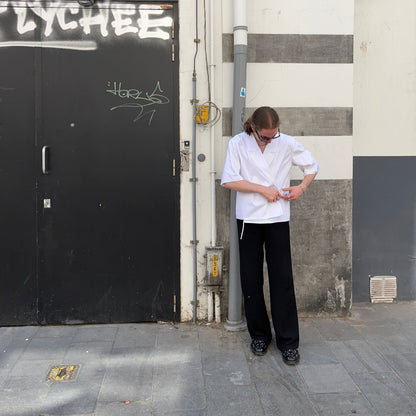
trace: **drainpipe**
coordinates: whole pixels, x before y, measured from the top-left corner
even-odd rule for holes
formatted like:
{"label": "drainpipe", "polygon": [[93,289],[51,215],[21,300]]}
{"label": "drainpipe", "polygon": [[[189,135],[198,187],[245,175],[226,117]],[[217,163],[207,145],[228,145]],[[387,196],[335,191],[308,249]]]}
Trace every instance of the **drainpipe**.
{"label": "drainpipe", "polygon": [[[215,181],[216,177],[215,164],[215,133],[214,124],[210,128],[211,159],[210,171],[211,177],[211,246],[215,248],[217,239],[216,226],[216,186]],[[209,69],[210,77],[210,101],[215,103],[215,76],[214,69],[215,71],[214,56],[214,0],[210,0],[209,16],[210,24],[210,65]]]}
{"label": "drainpipe", "polygon": [[[211,184],[211,248],[213,249],[217,248],[217,230],[216,207],[216,186],[215,151],[215,124],[212,124],[210,128],[211,162],[210,166]],[[214,33],[214,4],[215,0],[210,0],[209,11],[209,42],[210,46],[209,63],[210,94],[210,105],[215,102],[215,82]],[[215,322],[220,323],[221,321],[221,303],[220,286],[215,286],[210,290],[208,292],[208,321],[212,322],[215,318]],[[218,272],[222,275],[222,271]]]}
{"label": "drainpipe", "polygon": [[197,176],[196,175],[196,122],[195,118],[197,101],[196,94],[196,83],[197,79],[196,70],[196,59],[198,52],[198,45],[199,41],[198,34],[198,0],[195,1],[196,13],[196,35],[194,41],[196,45],[192,80],[192,100],[193,114],[192,121],[193,119],[192,130],[192,177],[190,180],[192,184],[192,205],[193,237],[191,243],[193,247],[193,319],[193,323],[196,323],[197,319],[197,307],[198,301],[197,297],[198,281],[198,276],[197,247],[198,242],[197,237],[197,214],[196,191]]}
{"label": "drainpipe", "polygon": [[[246,0],[233,0],[234,16],[234,72],[233,95],[232,132],[233,136],[243,131],[245,115],[246,77],[247,55],[247,7]],[[235,212],[236,212],[236,192],[231,190],[230,219],[230,248],[229,271],[229,295],[228,318],[225,328],[230,331],[239,331],[245,329],[246,325],[242,320],[242,296],[240,278],[238,244],[238,236]]]}
{"label": "drainpipe", "polygon": [[[193,118],[192,137],[192,176],[191,180],[192,184],[192,201],[193,223],[193,238],[191,242],[193,247],[193,277],[194,275],[193,284],[193,322],[196,323],[197,319],[197,305],[198,301],[197,296],[198,278],[197,267],[198,269],[197,260],[197,218],[196,211],[197,213],[196,194],[196,184],[197,180],[196,173],[196,122],[194,116]],[[193,92],[192,96],[193,112],[193,116],[196,114],[196,73],[194,70],[192,81],[192,88]]]}

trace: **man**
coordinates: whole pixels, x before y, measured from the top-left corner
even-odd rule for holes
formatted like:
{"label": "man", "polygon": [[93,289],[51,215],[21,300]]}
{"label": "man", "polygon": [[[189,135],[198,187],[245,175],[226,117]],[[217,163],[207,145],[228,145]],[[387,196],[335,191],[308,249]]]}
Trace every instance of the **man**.
{"label": "man", "polygon": [[[299,335],[298,320],[292,272],[289,223],[290,215],[290,201],[295,201],[304,193],[319,171],[319,165],[310,152],[292,137],[280,133],[280,122],[278,114],[271,107],[259,107],[244,124],[244,131],[231,139],[229,145],[221,183],[227,188],[237,192],[236,215],[239,234],[240,274],[248,330],[252,339],[251,348],[255,355],[264,355],[272,339],[272,335],[263,292],[263,265],[265,248],[269,279],[271,310],[277,345],[286,364],[293,365],[299,363]],[[298,166],[304,173],[302,184],[290,187],[290,171],[293,166]]]}

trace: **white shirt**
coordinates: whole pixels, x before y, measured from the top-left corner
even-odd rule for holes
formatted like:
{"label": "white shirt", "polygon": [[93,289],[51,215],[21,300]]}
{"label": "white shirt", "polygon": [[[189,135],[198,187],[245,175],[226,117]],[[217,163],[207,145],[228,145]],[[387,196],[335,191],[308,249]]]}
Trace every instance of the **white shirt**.
{"label": "white shirt", "polygon": [[[283,195],[282,189],[290,187],[290,171],[292,166],[298,166],[302,171],[304,175],[315,174],[321,169],[311,153],[292,137],[284,134],[267,145],[262,153],[253,135],[243,132],[230,139],[221,184],[243,180],[277,189]],[[274,202],[268,202],[266,198],[258,193],[237,192],[236,205],[236,218],[243,220],[248,223],[268,223],[290,221],[290,203],[284,199]]]}

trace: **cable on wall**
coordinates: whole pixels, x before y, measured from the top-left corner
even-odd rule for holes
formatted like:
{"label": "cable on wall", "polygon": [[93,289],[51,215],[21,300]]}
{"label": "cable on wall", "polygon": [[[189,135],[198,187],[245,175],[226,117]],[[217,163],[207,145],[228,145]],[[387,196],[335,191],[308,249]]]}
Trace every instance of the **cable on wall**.
{"label": "cable on wall", "polygon": [[[206,4],[206,0],[203,0],[203,7],[204,11],[203,15],[204,21],[204,48],[205,66],[207,78],[208,94],[208,101],[205,102],[197,106],[195,114],[195,119],[196,123],[205,127],[212,127],[220,120],[221,116],[221,110],[215,103],[211,101],[211,79],[209,69],[207,46],[207,27]],[[195,67],[195,59],[194,61],[194,69]]]}

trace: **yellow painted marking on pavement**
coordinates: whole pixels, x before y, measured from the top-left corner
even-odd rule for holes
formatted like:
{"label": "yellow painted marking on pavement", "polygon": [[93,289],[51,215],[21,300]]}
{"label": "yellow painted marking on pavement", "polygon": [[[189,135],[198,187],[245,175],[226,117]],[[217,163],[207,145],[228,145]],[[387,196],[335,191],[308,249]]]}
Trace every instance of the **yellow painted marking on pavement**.
{"label": "yellow painted marking on pavement", "polygon": [[80,366],[78,365],[63,365],[61,366],[57,366],[52,368],[49,373],[47,379],[53,381],[65,381],[74,380],[78,374]]}

